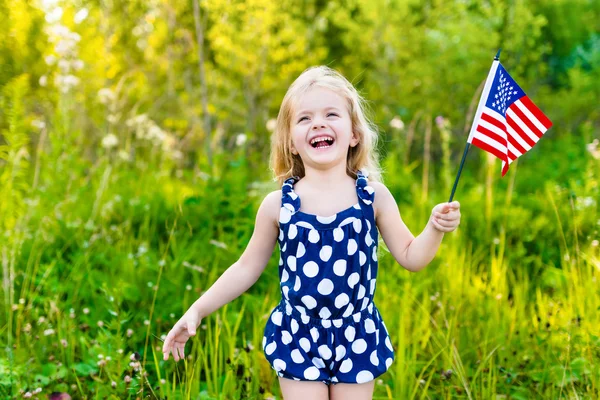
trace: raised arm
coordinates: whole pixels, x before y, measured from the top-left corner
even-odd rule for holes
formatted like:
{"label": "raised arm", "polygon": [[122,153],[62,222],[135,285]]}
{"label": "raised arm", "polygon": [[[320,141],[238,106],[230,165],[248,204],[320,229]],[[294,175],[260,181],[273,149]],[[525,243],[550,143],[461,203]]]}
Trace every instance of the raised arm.
{"label": "raised arm", "polygon": [[424,230],[415,238],[402,220],[396,201],[386,186],[379,182],[370,182],[376,193],[374,203],[377,226],[384,242],[398,263],[406,269],[413,272],[419,271],[429,264],[436,254],[445,232],[453,231],[460,222],[459,202],[437,204],[433,210]]}
{"label": "raised arm", "polygon": [[281,191],[277,190],[268,194],[261,204],[257,212],[253,234],[245,250],[238,260],[228,268],[208,290],[192,305],[199,313],[202,319],[236,298],[250,288],[258,279],[264,270],[273,252],[279,232],[278,221],[281,199]]}

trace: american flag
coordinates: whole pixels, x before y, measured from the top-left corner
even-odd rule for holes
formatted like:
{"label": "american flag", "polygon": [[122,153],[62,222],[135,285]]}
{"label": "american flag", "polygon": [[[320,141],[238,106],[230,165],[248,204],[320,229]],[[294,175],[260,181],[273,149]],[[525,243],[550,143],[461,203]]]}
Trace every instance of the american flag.
{"label": "american flag", "polygon": [[546,131],[551,127],[552,123],[528,97],[507,72],[498,60],[494,60],[483,91],[469,137],[468,142],[494,155],[502,161],[502,177],[506,174],[511,163],[534,146]]}

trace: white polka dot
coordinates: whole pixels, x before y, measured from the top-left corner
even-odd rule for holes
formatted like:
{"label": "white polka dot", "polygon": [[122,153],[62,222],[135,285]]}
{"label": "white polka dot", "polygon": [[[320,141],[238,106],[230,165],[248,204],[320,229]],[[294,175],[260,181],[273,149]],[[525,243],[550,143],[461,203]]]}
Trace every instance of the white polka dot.
{"label": "white polka dot", "polygon": [[361,266],[365,264],[367,259],[366,255],[363,251],[359,251],[359,261]]}
{"label": "white polka dot", "polygon": [[353,255],[356,251],[358,247],[356,241],[353,239],[349,239],[347,246],[347,249],[348,255]]}
{"label": "white polka dot", "polygon": [[376,283],[376,279],[372,279],[370,282],[370,294],[373,295],[375,290]]}
{"label": "white polka dot", "polygon": [[275,359],[273,362],[273,366],[276,371],[280,371],[285,370],[286,366],[286,364],[283,360],[279,359]]}
{"label": "white polka dot", "polygon": [[363,297],[362,303],[361,310],[364,310],[368,305],[370,301],[369,298],[365,297],[364,299]]}
{"label": "white polka dot", "polygon": [[343,345],[338,345],[335,350],[336,356],[335,360],[338,361],[339,361],[344,357],[346,353],[346,349],[345,348]]}
{"label": "white polka dot", "polygon": [[348,304],[349,300],[349,298],[347,294],[346,293],[342,293],[336,297],[335,301],[335,305],[337,308],[341,308],[347,304]]}
{"label": "white polka dot", "polygon": [[296,271],[296,258],[293,256],[288,256],[287,261],[288,267],[289,267],[291,271]]}
{"label": "white polka dot", "polygon": [[352,315],[354,321],[358,323],[360,321],[361,317],[362,316],[358,313],[356,313]]}
{"label": "white polka dot", "polygon": [[370,280],[371,278],[371,267],[370,264],[367,270],[367,279]]}
{"label": "white polka dot", "polygon": [[357,383],[363,383],[371,381],[375,378],[374,377],[372,373],[366,370],[363,370],[358,373],[356,377]]}
{"label": "white polka dot", "polygon": [[313,365],[318,368],[325,368],[325,364],[323,360],[321,358],[317,357],[313,357],[311,361],[312,361]]}
{"label": "white polka dot", "polygon": [[310,341],[306,338],[301,338],[299,341],[300,346],[304,351],[306,353],[310,351]]}
{"label": "white polka dot", "polygon": [[318,274],[319,270],[318,263],[317,265],[314,261],[310,261],[305,264],[304,263],[303,270],[304,274],[308,277],[314,277]]}
{"label": "white polka dot", "polygon": [[319,337],[319,332],[317,328],[316,327],[312,327],[310,330],[310,334],[314,342],[316,343]]}
{"label": "white polka dot", "polygon": [[279,264],[280,266],[283,265],[283,261],[280,255],[279,260]]}
{"label": "white polka dot", "polygon": [[292,214],[292,212],[284,206],[285,207],[281,207],[280,211],[279,222],[284,224],[290,221]]}
{"label": "white polka dot", "polygon": [[304,244],[301,242],[299,242],[298,245],[296,256],[296,258],[301,258],[306,252]]}
{"label": "white polka dot", "polygon": [[279,235],[278,239],[281,241],[283,240],[284,234],[282,229],[279,229]]}
{"label": "white polka dot", "polygon": [[352,326],[348,326],[345,330],[344,334],[346,338],[349,342],[352,342],[354,340],[356,332],[355,328]]}
{"label": "white polka dot", "polygon": [[367,227],[367,231],[370,231],[371,227],[370,221],[368,219],[364,220],[366,221]]}
{"label": "white polka dot", "polygon": [[330,258],[332,254],[332,247],[327,245],[326,245],[322,247],[319,253],[320,259],[325,262],[327,262]]}
{"label": "white polka dot", "polygon": [[266,340],[266,336],[263,336],[262,344],[263,350],[265,349],[267,338]]}
{"label": "white polka dot", "polygon": [[393,361],[393,359],[391,358],[387,358],[385,364],[386,362],[386,367],[389,368]]}
{"label": "white polka dot", "polygon": [[377,246],[373,246],[372,257],[373,261],[377,261]]}
{"label": "white polka dot", "polygon": [[320,310],[319,315],[320,317],[325,320],[329,319],[330,315],[331,317],[331,313],[330,310],[326,307],[324,307]]}
{"label": "white polka dot", "polygon": [[340,228],[335,228],[333,231],[334,239],[336,242],[340,242],[342,241],[344,237],[344,233],[342,229]]}
{"label": "white polka dot", "polygon": [[374,333],[376,328],[374,322],[371,318],[367,318],[365,321],[365,329],[367,333]]}
{"label": "white polka dot", "polygon": [[300,276],[296,276],[295,284],[293,288],[296,292],[300,289],[301,285],[301,281],[299,277]]}
{"label": "white polka dot", "polygon": [[334,287],[333,282],[329,279],[323,279],[319,284],[317,288],[317,290],[320,294],[324,295],[328,295],[333,291]]}
{"label": "white polka dot", "polygon": [[289,293],[289,287],[287,286],[282,286],[282,292],[285,298],[289,300],[288,291]]}
{"label": "white polka dot", "polygon": [[316,243],[319,241],[320,237],[320,236],[317,230],[313,229],[309,231],[308,240],[312,243]]}
{"label": "white polka dot", "polygon": [[350,303],[347,307],[345,311],[342,315],[342,317],[347,317],[351,315],[354,310],[354,305]]}
{"label": "white polka dot", "polygon": [[281,333],[282,335],[281,342],[285,345],[287,345],[292,342],[292,337],[288,331],[287,330],[283,330]]}
{"label": "white polka dot", "polygon": [[310,310],[316,307],[317,303],[315,299],[311,296],[310,295],[306,295],[302,297],[301,300],[306,306],[306,308],[308,308]]}
{"label": "white polka dot", "polygon": [[281,277],[281,281],[282,283],[287,281],[289,277],[289,274],[286,269],[283,269]]}
{"label": "white polka dot", "polygon": [[312,367],[308,367],[304,372],[304,378],[308,380],[316,380],[319,376],[319,369],[314,366],[310,366]]}
{"label": "white polka dot", "polygon": [[294,334],[298,331],[299,327],[299,326],[298,322],[294,319],[292,319],[290,324],[291,326],[291,330],[293,335]]}
{"label": "white polka dot", "polygon": [[341,319],[336,319],[332,320],[334,326],[338,328],[340,328],[343,324],[343,320]]}
{"label": "white polka dot", "polygon": [[298,349],[294,349],[291,353],[291,357],[294,362],[298,364],[304,362],[304,358],[301,354],[301,353]]}
{"label": "white polka dot", "polygon": [[318,349],[319,355],[325,360],[329,360],[332,356],[332,352],[330,348],[326,345],[322,345],[318,347]]}
{"label": "white polka dot", "polygon": [[365,236],[365,243],[367,246],[367,247],[371,246],[371,245],[374,241],[369,231]]}
{"label": "white polka dot", "polygon": [[359,234],[362,228],[362,223],[360,219],[355,219],[353,222],[353,226],[355,231]]}
{"label": "white polka dot", "polygon": [[337,214],[334,214],[334,215],[327,217],[317,216],[316,219],[320,222],[324,224],[328,224],[332,222],[337,218]]}
{"label": "white polka dot", "polygon": [[279,311],[275,311],[271,316],[271,319],[274,324],[278,326],[281,326],[283,314]]}
{"label": "white polka dot", "polygon": [[285,310],[288,315],[291,315],[292,311],[292,306],[288,303],[286,303],[285,306]]}
{"label": "white polka dot", "polygon": [[265,352],[267,355],[271,355],[276,349],[277,345],[275,341],[272,342],[266,346],[265,351]]}
{"label": "white polka dot", "polygon": [[378,347],[379,343],[379,329],[376,329],[375,334],[376,340],[376,344]]}
{"label": "white polka dot", "polygon": [[322,319],[321,322],[323,327],[327,329],[331,327],[331,320],[327,319]]}
{"label": "white polka dot", "polygon": [[365,287],[361,284],[359,286],[358,296],[357,294],[357,300],[358,300],[362,299],[365,295],[366,291]]}
{"label": "white polka dot", "polygon": [[286,252],[287,247],[287,243],[286,241],[281,249],[281,251],[282,253]]}
{"label": "white polka dot", "polygon": [[391,352],[392,350],[393,352],[393,346],[392,348],[391,342],[388,335],[387,337],[386,335],[385,344]]}
{"label": "white polka dot", "polygon": [[288,237],[289,239],[293,239],[296,237],[298,230],[297,231],[297,226],[294,224],[290,224],[288,231]]}
{"label": "white polka dot", "polygon": [[366,351],[367,345],[365,340],[361,338],[362,339],[358,339],[352,343],[352,349],[355,353],[360,354],[361,354]]}
{"label": "white polka dot", "polygon": [[349,372],[352,368],[353,365],[351,360],[350,359],[346,359],[341,363],[339,371],[343,373],[345,373]]}
{"label": "white polka dot", "polygon": [[370,186],[366,185],[368,186],[365,186],[364,188],[369,194],[373,194],[374,193],[374,189]]}
{"label": "white polka dot", "polygon": [[304,324],[308,324],[310,322],[310,318],[306,315],[301,315],[301,320]]}
{"label": "white polka dot", "polygon": [[346,271],[347,261],[343,259],[339,259],[341,260],[338,260],[334,263],[333,268],[334,273],[338,276],[344,276],[344,275]]}
{"label": "white polka dot", "polygon": [[355,284],[359,282],[360,278],[359,274],[357,272],[353,272],[348,278],[348,286],[349,284],[350,288],[354,288]]}
{"label": "white polka dot", "polygon": [[379,360],[377,356],[377,350],[373,350],[373,351],[370,355],[370,361],[374,366],[378,366],[379,364]]}

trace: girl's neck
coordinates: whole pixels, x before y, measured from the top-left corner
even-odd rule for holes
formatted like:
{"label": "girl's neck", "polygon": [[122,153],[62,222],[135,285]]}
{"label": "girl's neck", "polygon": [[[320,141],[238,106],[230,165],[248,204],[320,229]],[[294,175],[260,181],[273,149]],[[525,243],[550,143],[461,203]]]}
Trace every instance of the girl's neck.
{"label": "girl's neck", "polygon": [[328,191],[337,186],[341,183],[350,178],[347,173],[345,163],[324,169],[320,169],[308,166],[305,166],[305,176],[301,179],[308,185],[319,191]]}

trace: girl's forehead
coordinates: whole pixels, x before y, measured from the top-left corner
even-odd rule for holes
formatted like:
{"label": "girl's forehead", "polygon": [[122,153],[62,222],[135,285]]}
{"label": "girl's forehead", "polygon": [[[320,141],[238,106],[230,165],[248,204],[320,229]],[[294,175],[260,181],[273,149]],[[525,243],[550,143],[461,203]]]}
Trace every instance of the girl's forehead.
{"label": "girl's forehead", "polygon": [[332,107],[338,108],[340,109],[347,108],[348,102],[344,96],[330,89],[321,87],[312,87],[305,92],[299,95],[295,102],[294,106],[292,108],[294,113],[307,112]]}

